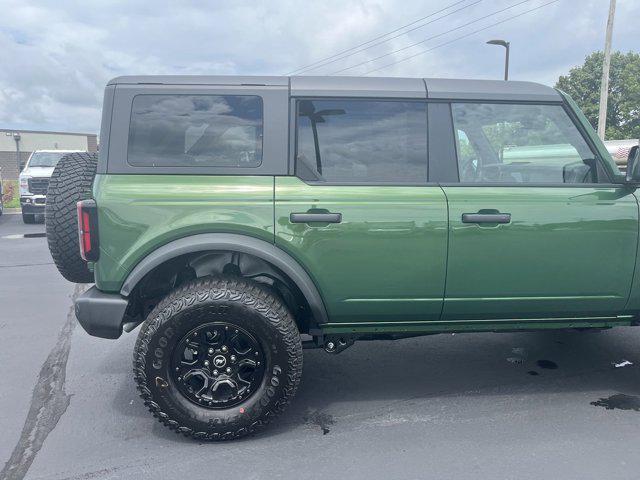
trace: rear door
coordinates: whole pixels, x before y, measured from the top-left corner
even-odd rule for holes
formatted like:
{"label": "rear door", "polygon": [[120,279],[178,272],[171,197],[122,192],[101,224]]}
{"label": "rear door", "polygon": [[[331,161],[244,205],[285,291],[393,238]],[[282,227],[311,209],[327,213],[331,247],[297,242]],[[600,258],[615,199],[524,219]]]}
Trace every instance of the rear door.
{"label": "rear door", "polygon": [[[99,211],[100,237],[103,254],[96,266],[96,282],[101,291],[118,291],[126,276],[144,256],[166,243],[187,236],[211,232],[241,234],[273,242],[273,177],[287,172],[288,81],[264,77],[126,77],[112,89],[113,100],[112,115],[103,117],[103,136],[95,190]],[[110,92],[108,88],[104,103],[111,112]],[[153,80],[178,83],[155,84]]]}
{"label": "rear door", "polygon": [[594,148],[588,144],[563,104],[467,103],[451,104],[460,183],[443,185],[448,200],[450,216],[449,262],[443,319],[477,318],[590,317],[621,312],[627,300],[632,279],[638,232],[638,204],[630,190],[611,183]]}
{"label": "rear door", "polygon": [[275,215],[276,243],[293,256],[305,267],[320,289],[332,323],[359,323],[433,320],[440,317],[443,302],[447,241],[447,207],[442,188],[427,182],[427,105],[421,100],[336,98],[300,98],[294,101],[295,176],[275,178]]}

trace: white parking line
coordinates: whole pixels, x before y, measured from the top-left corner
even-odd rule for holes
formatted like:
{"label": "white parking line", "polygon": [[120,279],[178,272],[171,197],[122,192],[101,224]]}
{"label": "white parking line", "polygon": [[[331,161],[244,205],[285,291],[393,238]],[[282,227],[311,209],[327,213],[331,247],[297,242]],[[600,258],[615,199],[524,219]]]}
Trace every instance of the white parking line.
{"label": "white parking line", "polygon": [[46,237],[46,233],[42,232],[34,232],[36,233],[16,234],[12,234],[1,237],[1,238],[6,239],[13,239],[34,238],[39,238]]}

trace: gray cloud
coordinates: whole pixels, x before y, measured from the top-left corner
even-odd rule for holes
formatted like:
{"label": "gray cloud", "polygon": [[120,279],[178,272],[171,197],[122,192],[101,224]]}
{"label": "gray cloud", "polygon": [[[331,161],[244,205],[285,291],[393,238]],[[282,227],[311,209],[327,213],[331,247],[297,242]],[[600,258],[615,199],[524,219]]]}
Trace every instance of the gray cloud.
{"label": "gray cloud", "polygon": [[[0,0],[0,126],[7,128],[34,128],[96,132],[99,126],[102,91],[109,77],[127,74],[281,74],[350,47],[451,4],[453,0],[424,1],[412,0],[326,0],[322,2],[304,2],[289,0],[219,2],[199,0],[179,2],[161,0],[153,2],[105,1],[82,2],[68,0],[50,1]],[[502,65],[502,50],[483,44],[490,37],[504,37],[512,42],[512,78],[538,81],[551,84],[572,66],[580,64],[586,55],[602,46],[608,1],[600,0],[561,0],[555,4],[452,44],[380,71],[377,75],[485,78],[500,78]],[[484,0],[477,5],[399,38],[313,72],[323,74],[359,63],[418,41],[517,2],[513,0]],[[347,72],[355,75],[432,47],[476,29],[541,4],[547,0],[532,0],[497,17]],[[621,0],[618,5],[613,48],[624,50],[637,49],[635,20],[640,12],[637,2]]]}

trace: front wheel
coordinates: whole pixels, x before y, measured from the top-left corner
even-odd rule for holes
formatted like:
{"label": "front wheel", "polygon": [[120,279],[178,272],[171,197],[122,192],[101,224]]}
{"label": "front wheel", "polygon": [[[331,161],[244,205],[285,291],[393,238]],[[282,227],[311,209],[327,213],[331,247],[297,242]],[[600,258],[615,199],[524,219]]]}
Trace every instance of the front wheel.
{"label": "front wheel", "polygon": [[36,218],[35,214],[28,214],[22,213],[22,215],[23,223],[28,224],[34,224],[36,220]]}
{"label": "front wheel", "polygon": [[302,368],[302,347],[299,333],[292,315],[282,301],[261,285],[246,279],[231,277],[207,277],[190,282],[172,292],[151,312],[140,331],[134,351],[134,375],[140,394],[150,411],[165,425],[177,432],[201,440],[227,440],[241,437],[259,430],[281,412],[293,398],[300,380]]}

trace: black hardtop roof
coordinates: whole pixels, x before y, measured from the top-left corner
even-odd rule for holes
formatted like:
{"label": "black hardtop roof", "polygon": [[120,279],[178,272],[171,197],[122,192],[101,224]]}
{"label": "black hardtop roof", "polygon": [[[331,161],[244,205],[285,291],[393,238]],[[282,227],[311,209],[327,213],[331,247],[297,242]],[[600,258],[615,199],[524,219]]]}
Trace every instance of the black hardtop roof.
{"label": "black hardtop roof", "polygon": [[124,76],[115,78],[109,81],[109,85],[129,84],[190,85],[264,86],[290,86],[291,96],[359,97],[419,98],[462,100],[508,100],[554,102],[562,101],[560,94],[553,88],[535,82],[491,80],[431,78],[372,77],[326,76],[207,76],[154,75],[150,76]]}

